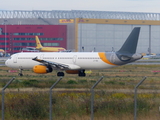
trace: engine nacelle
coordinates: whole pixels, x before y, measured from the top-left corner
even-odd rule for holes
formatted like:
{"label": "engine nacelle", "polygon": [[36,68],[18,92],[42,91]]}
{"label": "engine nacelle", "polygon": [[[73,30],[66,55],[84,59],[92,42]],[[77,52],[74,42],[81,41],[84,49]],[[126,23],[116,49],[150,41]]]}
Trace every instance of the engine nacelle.
{"label": "engine nacelle", "polygon": [[69,74],[79,74],[79,70],[66,70],[65,72]]}
{"label": "engine nacelle", "polygon": [[40,74],[42,74],[49,73],[53,71],[52,67],[48,67],[43,65],[37,65],[33,67],[33,72]]}

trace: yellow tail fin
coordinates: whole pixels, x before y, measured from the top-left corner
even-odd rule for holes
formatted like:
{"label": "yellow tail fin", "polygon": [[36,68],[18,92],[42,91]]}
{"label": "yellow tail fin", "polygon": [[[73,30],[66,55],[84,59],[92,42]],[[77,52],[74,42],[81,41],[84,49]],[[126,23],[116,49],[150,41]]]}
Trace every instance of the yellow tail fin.
{"label": "yellow tail fin", "polygon": [[36,42],[36,48],[38,49],[43,47],[41,44],[40,40],[39,40],[38,36],[35,36]]}

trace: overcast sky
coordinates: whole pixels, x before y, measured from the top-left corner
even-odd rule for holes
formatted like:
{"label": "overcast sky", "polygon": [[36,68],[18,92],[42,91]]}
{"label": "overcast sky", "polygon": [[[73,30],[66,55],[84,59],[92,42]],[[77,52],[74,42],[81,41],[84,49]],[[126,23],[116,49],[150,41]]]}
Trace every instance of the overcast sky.
{"label": "overcast sky", "polygon": [[130,12],[145,12],[156,13],[160,13],[160,0],[4,0],[0,0],[0,10],[48,10],[46,11],[55,10],[84,10],[103,11],[113,11]]}

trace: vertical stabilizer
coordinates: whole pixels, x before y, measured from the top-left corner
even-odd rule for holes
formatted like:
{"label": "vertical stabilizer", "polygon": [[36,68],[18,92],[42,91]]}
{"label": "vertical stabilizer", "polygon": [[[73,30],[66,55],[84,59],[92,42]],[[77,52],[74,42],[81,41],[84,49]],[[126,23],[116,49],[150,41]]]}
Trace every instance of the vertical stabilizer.
{"label": "vertical stabilizer", "polygon": [[41,44],[39,39],[38,36],[35,36],[36,42],[36,48],[38,49],[43,47]]}
{"label": "vertical stabilizer", "polygon": [[139,35],[140,31],[140,27],[135,27],[130,34],[125,42],[121,48],[118,52],[119,53],[127,53],[132,54],[136,53],[136,51]]}

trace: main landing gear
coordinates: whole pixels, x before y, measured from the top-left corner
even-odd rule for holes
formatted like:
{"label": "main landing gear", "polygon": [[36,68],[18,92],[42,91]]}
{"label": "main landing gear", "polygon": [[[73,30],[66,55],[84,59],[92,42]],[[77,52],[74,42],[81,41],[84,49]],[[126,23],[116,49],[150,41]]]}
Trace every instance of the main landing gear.
{"label": "main landing gear", "polygon": [[78,76],[83,77],[87,76],[86,75],[85,70],[80,70]]}
{"label": "main landing gear", "polygon": [[[78,76],[81,77],[85,77],[86,75],[85,70],[79,70]],[[57,76],[60,77],[64,77],[65,73],[64,75],[64,72],[57,72]]]}
{"label": "main landing gear", "polygon": [[64,77],[64,72],[58,72],[57,75],[59,77]]}

